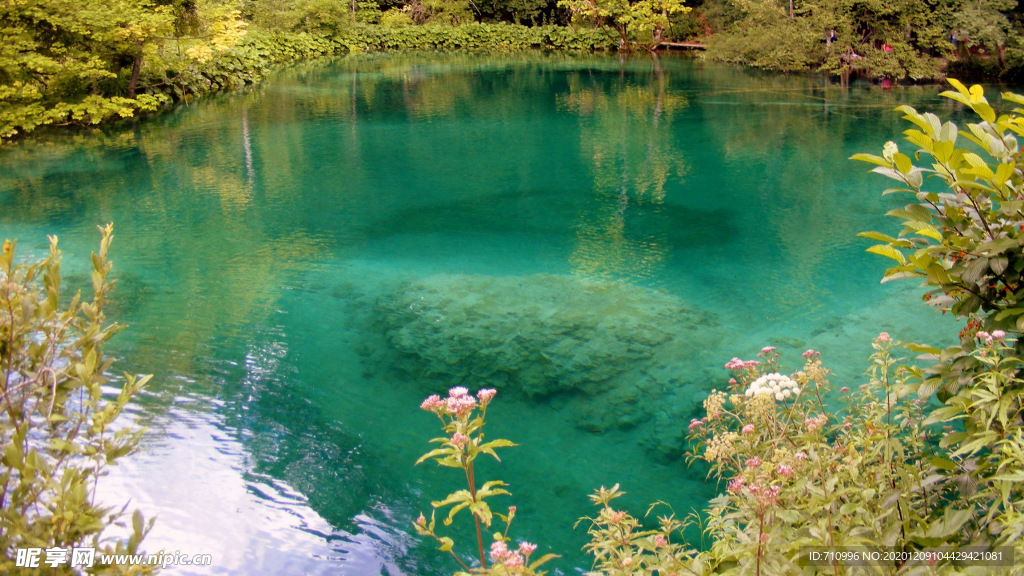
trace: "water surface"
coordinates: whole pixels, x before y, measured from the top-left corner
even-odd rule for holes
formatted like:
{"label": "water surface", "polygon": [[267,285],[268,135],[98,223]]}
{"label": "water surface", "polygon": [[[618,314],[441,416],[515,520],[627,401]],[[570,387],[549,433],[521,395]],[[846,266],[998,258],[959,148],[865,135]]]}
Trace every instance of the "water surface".
{"label": "water surface", "polygon": [[892,109],[903,102],[949,114],[934,88],[840,87],[812,77],[778,77],[673,58],[627,60],[537,54],[512,56],[368,55],[287,70],[251,92],[202,100],[124,131],[33,139],[0,154],[0,230],[26,251],[43,252],[46,234],[59,234],[70,280],[82,283],[97,224],[115,221],[116,319],[130,325],[113,347],[123,369],[157,375],[133,414],[151,428],[143,449],[117,469],[107,491],[159,517],[147,547],[214,555],[213,568],[169,574],[444,574],[453,567],[409,530],[412,519],[457,486],[457,473],[412,464],[437,432],[435,419],[417,409],[422,398],[455,385],[499,388],[489,434],[521,443],[483,473],[509,482],[518,512],[513,534],[564,556],[553,566],[566,575],[588,567],[576,518],[592,512],[586,496],[598,486],[621,483],[636,514],[657,499],[685,515],[719,490],[681,460],[686,425],[706,392],[729,378],[722,365],[735,355],[750,358],[764,345],[777,345],[793,368],[806,348],[820,349],[843,383],[857,383],[874,335],[883,330],[908,341],[954,331],[920,303],[914,285],[879,285],[885,261],[864,253],[863,229],[896,230],[882,215],[902,200],[878,194],[887,184],[846,159],[855,152],[876,151],[903,129]]}

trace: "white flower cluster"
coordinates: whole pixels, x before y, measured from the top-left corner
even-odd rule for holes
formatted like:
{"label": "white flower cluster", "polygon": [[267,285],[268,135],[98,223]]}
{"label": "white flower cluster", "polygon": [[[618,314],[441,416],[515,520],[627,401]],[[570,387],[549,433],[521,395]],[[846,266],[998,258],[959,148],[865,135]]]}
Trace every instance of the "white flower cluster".
{"label": "white flower cluster", "polygon": [[801,392],[798,383],[789,377],[776,373],[769,373],[762,376],[752,382],[745,392],[746,397],[750,397],[761,394],[772,396],[778,401],[781,402],[788,398],[797,396]]}

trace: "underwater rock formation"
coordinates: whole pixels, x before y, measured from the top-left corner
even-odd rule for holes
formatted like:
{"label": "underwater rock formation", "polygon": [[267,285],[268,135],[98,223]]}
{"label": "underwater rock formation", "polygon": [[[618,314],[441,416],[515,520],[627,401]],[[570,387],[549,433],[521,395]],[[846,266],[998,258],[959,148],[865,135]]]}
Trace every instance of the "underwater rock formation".
{"label": "underwater rock formation", "polygon": [[707,331],[718,325],[711,313],[689,309],[680,298],[668,293],[618,282],[565,275],[538,274],[529,276],[499,277],[472,275],[436,275],[410,281],[379,298],[375,304],[376,318],[387,344],[400,354],[395,366],[416,380],[430,379],[432,386],[492,386],[537,398],[563,393],[581,397],[574,407],[578,425],[594,431],[635,426],[652,416],[646,402],[679,385],[679,366],[708,344]]}

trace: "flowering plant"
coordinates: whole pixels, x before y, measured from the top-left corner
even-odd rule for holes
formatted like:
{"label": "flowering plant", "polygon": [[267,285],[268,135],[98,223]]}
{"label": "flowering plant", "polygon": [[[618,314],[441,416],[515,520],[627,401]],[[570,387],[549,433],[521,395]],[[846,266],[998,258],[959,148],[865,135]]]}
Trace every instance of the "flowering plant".
{"label": "flowering plant", "polygon": [[[688,459],[710,463],[709,475],[726,484],[726,491],[711,501],[706,530],[714,542],[701,559],[716,573],[782,574],[801,571],[801,549],[811,546],[884,546],[889,549],[916,549],[930,510],[943,497],[939,489],[926,487],[931,432],[923,426],[923,401],[906,397],[903,386],[913,373],[892,357],[895,342],[884,332],[873,343],[875,351],[866,383],[853,390],[843,386],[836,395],[829,382],[831,374],[815,350],[804,352],[804,368],[788,376],[782,374],[774,347],[763,348],[759,360],[745,361],[734,359],[725,367],[734,373],[727,391],[715,391],[704,401],[705,417],[690,422],[692,449]],[[841,573],[840,565],[827,566],[828,573]],[[902,568],[894,563],[887,568],[892,574]],[[839,404],[839,410],[829,410],[829,404]]]}
{"label": "flowering plant", "polygon": [[[481,454],[486,454],[500,461],[495,449],[516,446],[513,442],[503,439],[484,442],[484,427],[487,408],[497,392],[493,389],[480,389],[474,397],[465,387],[450,388],[448,398],[431,395],[421,403],[421,409],[434,413],[440,419],[445,435],[429,441],[441,445],[418,458],[416,465],[432,459],[440,466],[462,469],[468,488],[455,491],[442,500],[431,502],[434,509],[452,506],[442,524],[449,526],[460,511],[467,509],[471,512],[476,530],[479,565],[472,568],[453,551],[454,542],[451,537],[437,535],[434,511],[429,521],[421,514],[414,523],[415,530],[421,535],[435,539],[440,545],[440,551],[449,552],[464,570],[456,575],[483,574],[494,576],[543,576],[544,572],[536,569],[558,555],[547,554],[531,561],[531,557],[538,547],[530,542],[521,542],[517,548],[510,549],[508,532],[517,508],[509,506],[507,515],[493,512],[486,500],[495,495],[511,495],[504,487],[508,485],[499,480],[488,481],[479,486],[475,474],[474,460]],[[493,533],[489,554],[485,555],[483,528],[490,528],[495,514],[505,523],[505,531]],[[486,562],[489,555],[491,566]]]}

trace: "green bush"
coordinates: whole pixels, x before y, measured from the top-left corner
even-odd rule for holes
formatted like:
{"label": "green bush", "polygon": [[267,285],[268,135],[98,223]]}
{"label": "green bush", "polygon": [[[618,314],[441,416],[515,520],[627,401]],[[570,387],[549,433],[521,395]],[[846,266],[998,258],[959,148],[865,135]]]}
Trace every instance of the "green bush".
{"label": "green bush", "polygon": [[[79,292],[68,302],[62,302],[61,257],[55,236],[50,238],[50,255],[38,262],[21,265],[15,263],[15,241],[5,241],[0,262],[0,366],[4,372],[0,400],[0,433],[3,449],[0,472],[0,572],[19,573],[15,565],[18,548],[94,548],[101,553],[136,554],[141,540],[151,527],[137,511],[132,518],[132,535],[126,540],[104,540],[105,528],[120,519],[124,510],[100,505],[96,499],[96,485],[108,466],[135,448],[142,431],[116,422],[124,407],[150,378],[125,374],[119,383],[108,376],[113,360],[104,356],[104,345],[123,327],[107,321],[103,309],[114,283],[108,277],[112,265],[106,256],[113,236],[110,224],[103,228],[99,252],[92,255],[92,297],[84,300]],[[87,573],[140,573],[152,571],[152,567],[104,566],[96,564]],[[51,574],[77,574],[69,563],[52,568]],[[112,386],[121,388],[114,397],[103,388]]]}

